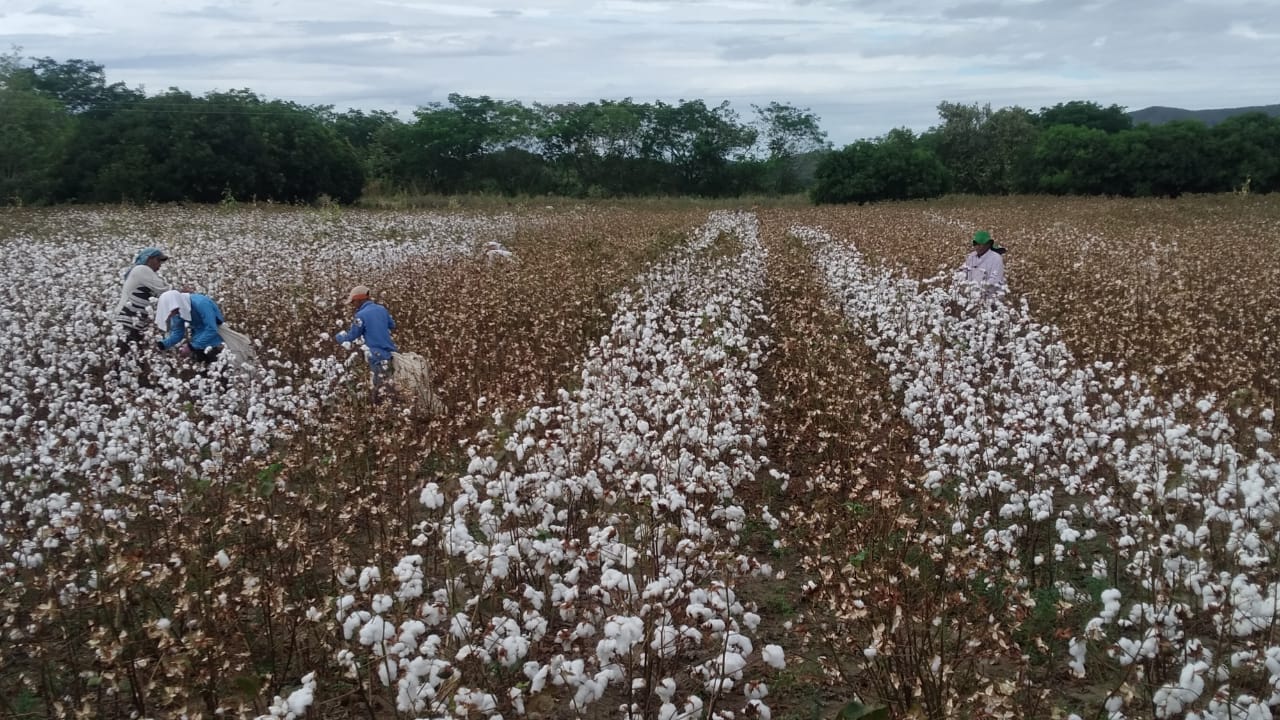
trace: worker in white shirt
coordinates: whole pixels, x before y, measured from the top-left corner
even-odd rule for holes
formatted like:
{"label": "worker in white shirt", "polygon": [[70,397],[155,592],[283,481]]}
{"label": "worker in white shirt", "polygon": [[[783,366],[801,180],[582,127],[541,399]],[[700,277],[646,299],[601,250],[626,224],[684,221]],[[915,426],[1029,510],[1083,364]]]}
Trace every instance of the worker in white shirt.
{"label": "worker in white shirt", "polygon": [[973,250],[966,258],[962,270],[964,280],[981,283],[986,293],[992,295],[1002,292],[1006,287],[1003,259],[1004,248],[996,246],[989,231],[980,230],[975,232],[972,240]]}
{"label": "worker in white shirt", "polygon": [[116,345],[122,355],[131,353],[143,344],[146,338],[143,331],[147,329],[152,311],[150,301],[171,289],[170,283],[158,274],[162,264],[170,258],[162,249],[149,247],[140,251],[134,259],[134,264],[124,273],[122,290],[116,311],[115,320],[121,331]]}
{"label": "worker in white shirt", "polygon": [[512,252],[500,243],[495,241],[490,241],[484,244],[483,254],[487,265],[503,264],[514,260],[514,256]]}

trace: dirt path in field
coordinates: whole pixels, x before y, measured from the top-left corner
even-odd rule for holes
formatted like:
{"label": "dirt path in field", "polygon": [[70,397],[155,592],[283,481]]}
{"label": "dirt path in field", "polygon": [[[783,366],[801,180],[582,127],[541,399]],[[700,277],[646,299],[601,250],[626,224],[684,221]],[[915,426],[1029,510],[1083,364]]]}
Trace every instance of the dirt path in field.
{"label": "dirt path in field", "polygon": [[762,239],[769,253],[766,301],[773,323],[774,348],[762,373],[761,387],[769,401],[768,428],[772,465],[790,475],[789,483],[767,482],[758,501],[784,520],[776,532],[760,527],[745,540],[787,573],[785,580],[760,588],[768,621],[788,638],[787,651],[797,654],[788,668],[789,682],[775,684],[776,718],[830,718],[850,701],[889,707],[896,717],[948,717],[950,698],[966,694],[979,668],[976,659],[965,656],[963,635],[948,635],[978,608],[966,608],[954,583],[927,576],[932,564],[916,540],[947,522],[944,503],[915,489],[922,470],[914,455],[914,436],[897,414],[897,403],[875,359],[829,298],[811,255],[800,241],[788,235],[784,220],[762,216]]}

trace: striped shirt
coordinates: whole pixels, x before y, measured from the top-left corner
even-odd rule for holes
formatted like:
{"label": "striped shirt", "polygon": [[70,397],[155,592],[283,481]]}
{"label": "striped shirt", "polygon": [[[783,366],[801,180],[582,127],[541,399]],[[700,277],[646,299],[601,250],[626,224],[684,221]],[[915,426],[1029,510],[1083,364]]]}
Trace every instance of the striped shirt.
{"label": "striped shirt", "polygon": [[142,332],[151,322],[151,299],[170,289],[169,284],[147,265],[134,265],[126,275],[115,320],[127,329]]}

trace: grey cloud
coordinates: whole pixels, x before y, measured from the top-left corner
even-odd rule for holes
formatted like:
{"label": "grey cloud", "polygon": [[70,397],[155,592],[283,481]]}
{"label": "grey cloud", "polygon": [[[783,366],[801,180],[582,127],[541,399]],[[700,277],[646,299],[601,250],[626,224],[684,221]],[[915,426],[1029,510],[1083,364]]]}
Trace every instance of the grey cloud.
{"label": "grey cloud", "polygon": [[35,14],[62,17],[82,17],[84,13],[81,9],[68,6],[53,4],[44,4],[32,9],[30,13]]}
{"label": "grey cloud", "polygon": [[213,5],[209,5],[193,10],[172,10],[166,13],[170,17],[230,21],[235,22],[256,23],[258,18],[250,13],[233,9],[228,7]]}
{"label": "grey cloud", "polygon": [[111,56],[106,57],[101,60],[109,69],[118,70],[152,69],[157,68],[184,68],[201,67],[238,59],[236,55],[226,54],[158,53],[158,54]]}
{"label": "grey cloud", "polygon": [[382,32],[403,29],[404,26],[388,22],[376,21],[334,21],[300,20],[281,23],[282,26],[296,29],[311,35],[344,35],[362,33]]}
{"label": "grey cloud", "polygon": [[494,9],[490,11],[492,15],[496,17],[511,18],[520,17],[524,14],[522,11],[513,9]]}
{"label": "grey cloud", "polygon": [[803,55],[813,51],[812,40],[803,40],[765,36],[754,36],[752,37],[726,38],[716,42],[721,51],[717,54],[723,59],[735,61],[764,59],[782,55]]}
{"label": "grey cloud", "polygon": [[706,26],[792,26],[806,27],[823,26],[829,24],[821,21],[791,18],[726,18],[711,20],[692,20],[683,22],[684,25],[697,26],[701,25]]}

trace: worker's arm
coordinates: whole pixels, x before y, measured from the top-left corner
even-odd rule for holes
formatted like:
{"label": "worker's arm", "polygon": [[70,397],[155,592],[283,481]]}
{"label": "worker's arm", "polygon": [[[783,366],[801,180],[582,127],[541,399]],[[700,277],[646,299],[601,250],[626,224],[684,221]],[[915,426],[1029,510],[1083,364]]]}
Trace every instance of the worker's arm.
{"label": "worker's arm", "polygon": [[340,343],[350,342],[356,340],[364,335],[364,325],[361,318],[357,316],[349,330],[340,332],[335,335],[336,341]]}
{"label": "worker's arm", "polygon": [[167,350],[182,342],[186,336],[186,330],[187,324],[180,316],[176,315],[169,320],[169,333],[164,340],[160,341],[160,347]]}

